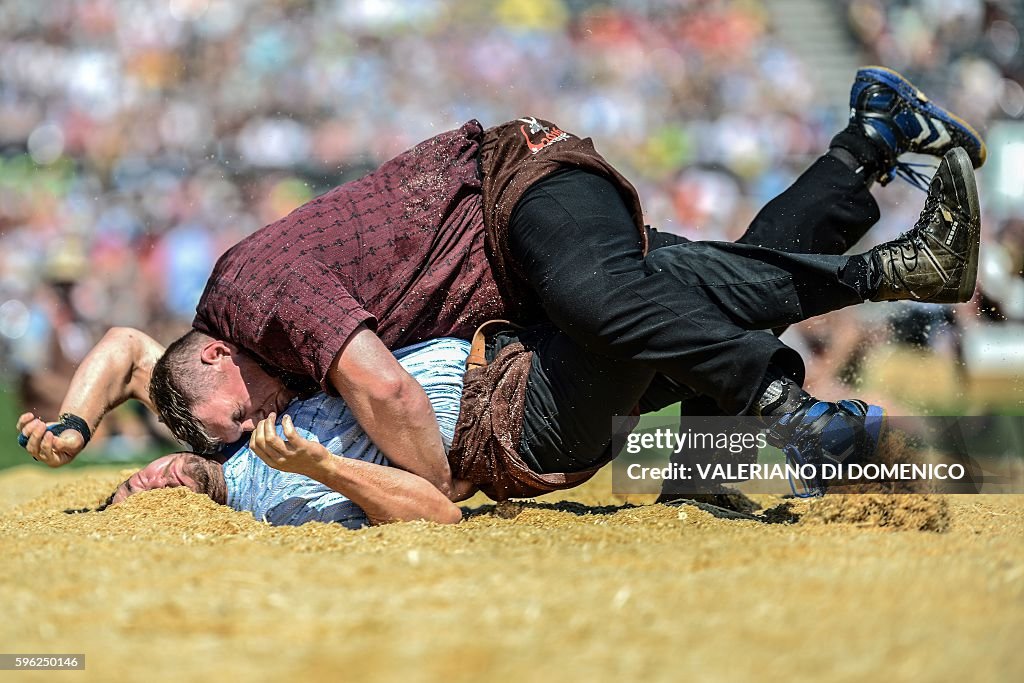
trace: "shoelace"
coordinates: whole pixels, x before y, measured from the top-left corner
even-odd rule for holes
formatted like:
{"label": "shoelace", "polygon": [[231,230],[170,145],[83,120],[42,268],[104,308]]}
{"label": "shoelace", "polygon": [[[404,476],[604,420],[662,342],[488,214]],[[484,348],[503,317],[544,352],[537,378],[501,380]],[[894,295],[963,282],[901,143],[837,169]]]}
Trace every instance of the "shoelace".
{"label": "shoelace", "polygon": [[[902,273],[911,274],[916,270],[918,265],[921,246],[917,236],[908,242],[903,242],[886,247],[881,250],[880,256],[890,282],[902,289],[911,290],[904,277]],[[896,262],[897,254],[905,268],[901,271]]]}
{"label": "shoelace", "polygon": [[917,163],[897,161],[892,168],[883,176],[878,179],[883,186],[887,184],[895,177],[899,177],[912,186],[924,192],[928,192],[931,179],[930,175],[917,170],[919,168],[929,168],[933,173],[938,166],[926,163]]}
{"label": "shoelace", "polygon": [[[820,497],[825,494],[824,488],[820,481],[814,482],[802,477],[796,477],[800,482],[802,489],[798,490],[794,478],[791,473],[787,473],[788,481],[794,497],[801,498],[811,498]],[[787,462],[798,468],[805,463],[798,447],[794,445],[788,445],[783,448],[783,453]]]}
{"label": "shoelace", "polygon": [[[939,249],[948,253],[961,264],[966,262],[966,257],[949,248],[944,242],[925,230],[938,208],[939,200],[936,195],[929,195],[918,221],[912,229],[902,234],[888,246],[882,249],[879,255],[886,270],[890,281],[905,289],[910,290],[902,274],[914,273],[920,261],[920,252],[926,242],[930,242],[933,249]],[[895,263],[898,255],[904,267],[902,273]]]}

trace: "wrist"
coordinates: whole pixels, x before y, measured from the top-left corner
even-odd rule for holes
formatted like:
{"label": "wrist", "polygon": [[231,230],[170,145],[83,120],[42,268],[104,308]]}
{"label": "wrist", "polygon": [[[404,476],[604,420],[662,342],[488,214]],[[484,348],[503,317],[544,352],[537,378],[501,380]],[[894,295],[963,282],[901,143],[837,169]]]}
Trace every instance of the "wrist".
{"label": "wrist", "polygon": [[326,453],[326,457],[319,454],[308,457],[303,464],[299,473],[312,479],[323,482],[324,478],[328,477],[335,472],[335,462],[344,458],[333,458],[330,453]]}
{"label": "wrist", "polygon": [[80,433],[84,440],[84,444],[87,446],[92,436],[91,430],[87,421],[74,413],[64,412],[59,415],[58,420],[58,424],[62,427],[59,431],[54,429],[55,436],[67,429],[71,429]]}

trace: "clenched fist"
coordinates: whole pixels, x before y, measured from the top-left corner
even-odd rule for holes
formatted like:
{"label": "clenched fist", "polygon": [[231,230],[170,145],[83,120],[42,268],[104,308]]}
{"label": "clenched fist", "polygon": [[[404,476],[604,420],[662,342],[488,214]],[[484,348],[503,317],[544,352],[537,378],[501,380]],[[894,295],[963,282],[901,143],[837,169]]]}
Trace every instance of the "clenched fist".
{"label": "clenched fist", "polygon": [[84,436],[78,430],[67,428],[60,435],[55,435],[47,429],[57,422],[45,423],[29,411],[21,415],[17,422],[17,427],[20,433],[28,439],[25,448],[34,459],[51,467],[58,467],[72,461],[82,450],[86,444]]}

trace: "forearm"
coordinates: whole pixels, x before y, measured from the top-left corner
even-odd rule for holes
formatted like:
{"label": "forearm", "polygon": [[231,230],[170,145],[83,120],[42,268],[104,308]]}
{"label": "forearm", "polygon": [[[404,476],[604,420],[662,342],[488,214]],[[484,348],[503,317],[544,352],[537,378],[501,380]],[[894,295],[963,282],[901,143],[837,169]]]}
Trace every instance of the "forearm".
{"label": "forearm", "polygon": [[93,430],[108,411],[130,399],[137,399],[153,410],[148,393],[149,380],[153,366],[163,351],[163,347],[154,340],[140,331],[129,328],[112,328],[88,354],[76,371],[61,406],[61,412],[69,412],[84,418]]}
{"label": "forearm", "polygon": [[451,492],[451,473],[433,408],[421,386],[410,377],[410,383],[401,394],[384,398],[368,397],[364,400],[350,405],[358,421],[372,441],[387,457],[391,465],[423,478],[446,496]]}
{"label": "forearm", "polygon": [[430,401],[420,384],[405,370],[372,331],[362,326],[348,340],[336,357],[328,374],[328,380],[344,399],[364,430],[377,447],[386,455],[393,466],[406,470],[427,480],[447,496],[451,490],[450,468]]}
{"label": "forearm", "polygon": [[368,462],[329,455],[308,475],[350,499],[366,513],[372,524],[380,524],[398,521],[425,520],[440,523],[458,523],[461,519],[461,510],[434,486],[423,478],[409,472]]}

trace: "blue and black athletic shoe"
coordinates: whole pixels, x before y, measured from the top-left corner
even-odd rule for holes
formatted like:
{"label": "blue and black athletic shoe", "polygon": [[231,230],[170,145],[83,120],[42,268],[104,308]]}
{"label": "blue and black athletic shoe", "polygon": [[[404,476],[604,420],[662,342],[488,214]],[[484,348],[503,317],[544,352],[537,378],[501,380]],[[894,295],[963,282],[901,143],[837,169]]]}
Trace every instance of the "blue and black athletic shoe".
{"label": "blue and black athletic shoe", "polygon": [[796,409],[768,419],[767,441],[782,450],[789,464],[798,467],[805,464],[815,466],[816,476],[801,479],[802,489],[798,490],[791,480],[794,494],[799,497],[814,497],[824,495],[826,486],[819,475],[822,464],[862,464],[870,460],[877,448],[885,422],[886,414],[883,408],[857,400],[842,400],[838,402],[823,402],[809,396]]}
{"label": "blue and black athletic shoe", "polygon": [[932,155],[940,158],[955,147],[962,147],[968,154],[974,168],[979,168],[986,161],[987,149],[979,134],[967,123],[952,113],[932,103],[925,94],[899,73],[885,67],[871,66],[858,70],[850,95],[850,122],[859,126],[864,133],[882,152],[885,158],[885,168],[878,179],[881,184],[887,184],[896,175],[927,191],[928,177],[905,162],[898,161],[898,157],[907,152]]}

